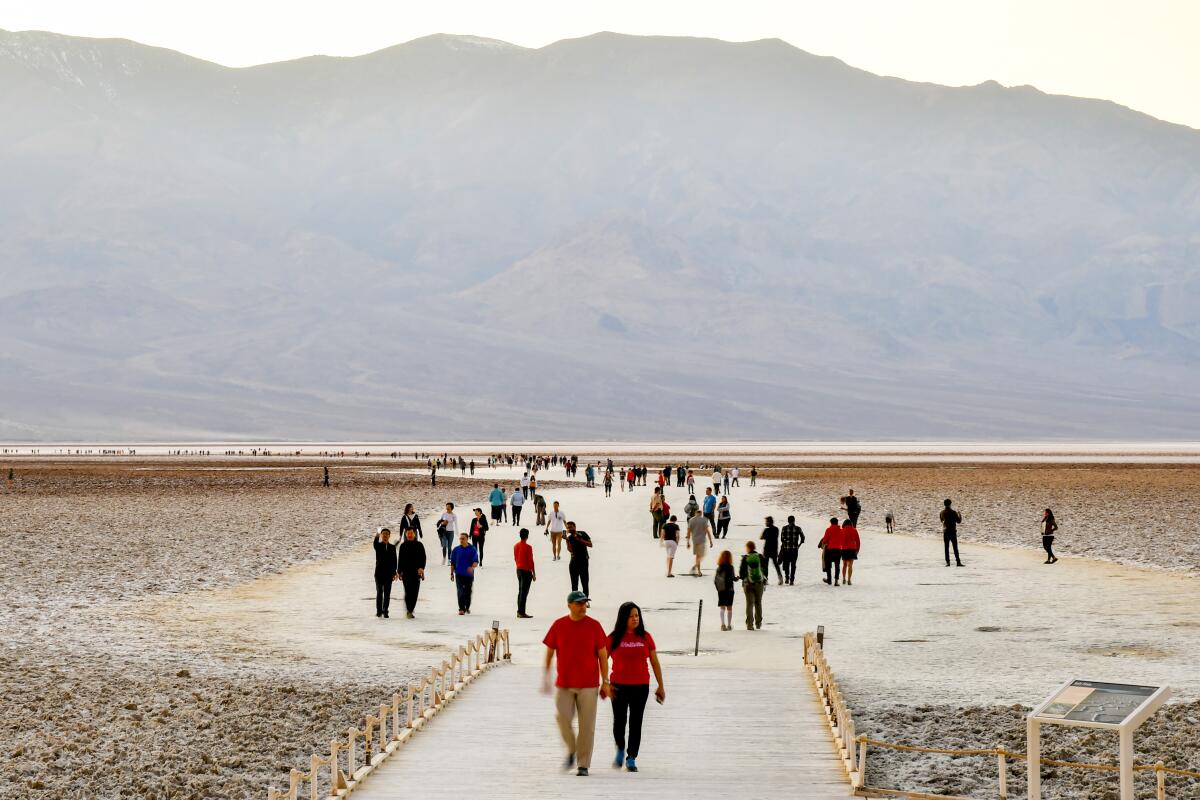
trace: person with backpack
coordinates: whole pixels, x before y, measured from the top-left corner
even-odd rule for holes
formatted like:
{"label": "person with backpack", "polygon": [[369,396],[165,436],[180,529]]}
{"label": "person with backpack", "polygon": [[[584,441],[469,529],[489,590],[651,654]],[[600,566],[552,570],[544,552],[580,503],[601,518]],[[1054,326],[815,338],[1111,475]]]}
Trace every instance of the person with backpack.
{"label": "person with backpack", "polygon": [[732,610],[734,595],[734,582],[739,580],[733,569],[731,551],[723,550],[718,557],[714,583],[717,593],[717,599],[722,631],[732,630]]}
{"label": "person with backpack", "polygon": [[841,530],[841,541],[840,552],[842,564],[842,581],[844,585],[852,585],[852,579],[854,564],[857,559],[860,546],[860,537],[856,527],[848,519],[843,522]]}
{"label": "person with backpack", "polygon": [[825,576],[823,580],[826,584],[837,585],[840,578],[840,549],[841,532],[839,522],[836,517],[831,517],[829,526],[824,533],[822,538],[818,545],[822,555],[822,569]]}
{"label": "person with backpack", "polygon": [[746,553],[741,560],[737,577],[742,581],[746,602],[746,620],[747,630],[754,630],[761,629],[763,616],[762,601],[766,583],[766,571],[762,556],[756,552],[756,543],[750,539],[745,545]]}
{"label": "person with backpack", "polygon": [[[632,602],[625,602],[619,608],[615,625],[609,636],[609,651],[612,668],[610,678],[612,707],[614,712],[613,729],[616,751],[613,767],[619,769],[623,764],[628,772],[638,772],[636,760],[640,750],[642,722],[649,693],[649,677],[652,669],[657,683],[655,694],[656,701],[661,704],[665,701],[666,695],[661,666],[657,654],[654,639],[646,630],[640,606]],[[625,732],[628,723],[628,740]]]}
{"label": "person with backpack", "polygon": [[795,516],[788,516],[788,523],[782,527],[780,535],[780,544],[779,559],[782,564],[785,581],[788,585],[794,585],[799,547],[804,543],[805,539],[802,528],[795,524]]}
{"label": "person with backpack", "polygon": [[856,497],[853,489],[849,489],[848,494],[841,499],[852,527],[856,527],[861,511],[861,506],[858,498]]}

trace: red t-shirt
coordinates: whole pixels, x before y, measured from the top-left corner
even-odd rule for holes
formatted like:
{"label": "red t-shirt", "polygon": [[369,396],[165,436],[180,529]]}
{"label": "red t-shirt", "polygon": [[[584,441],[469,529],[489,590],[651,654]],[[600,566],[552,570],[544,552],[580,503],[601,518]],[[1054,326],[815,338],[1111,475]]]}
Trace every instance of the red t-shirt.
{"label": "red t-shirt", "polygon": [[824,532],[823,540],[826,550],[841,549],[841,539],[840,526],[831,525]]}
{"label": "red t-shirt", "polygon": [[514,546],[514,557],[516,569],[531,572],[535,571],[533,556],[533,548],[525,541],[518,541]]}
{"label": "red t-shirt", "polygon": [[564,616],[554,622],[543,641],[546,646],[555,651],[557,662],[557,677],[554,685],[563,688],[591,688],[600,686],[600,675],[597,651],[608,646],[608,637],[600,623],[591,617],[585,617],[575,622],[568,616]]}
{"label": "red t-shirt", "polygon": [[612,668],[610,681],[615,684],[640,685],[649,683],[650,677],[648,664],[650,653],[657,650],[652,636],[648,633],[643,637],[627,632],[618,647],[610,654]]}
{"label": "red t-shirt", "polygon": [[841,542],[839,548],[845,550],[854,550],[856,551],[860,549],[860,537],[856,528],[852,526],[842,526]]}

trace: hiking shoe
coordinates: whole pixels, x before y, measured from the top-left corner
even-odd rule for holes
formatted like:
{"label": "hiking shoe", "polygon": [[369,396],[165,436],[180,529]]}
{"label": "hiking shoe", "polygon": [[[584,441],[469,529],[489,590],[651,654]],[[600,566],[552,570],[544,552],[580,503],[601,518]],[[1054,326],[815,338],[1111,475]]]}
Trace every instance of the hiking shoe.
{"label": "hiking shoe", "polygon": [[614,759],[613,766],[615,768],[620,768],[625,759],[625,754],[623,748],[618,748]]}
{"label": "hiking shoe", "polygon": [[637,772],[638,770],[635,759],[632,757],[627,757],[625,764],[627,771],[632,772]]}
{"label": "hiking shoe", "polygon": [[589,775],[589,770],[585,767],[579,767],[576,774],[581,777],[585,777]]}

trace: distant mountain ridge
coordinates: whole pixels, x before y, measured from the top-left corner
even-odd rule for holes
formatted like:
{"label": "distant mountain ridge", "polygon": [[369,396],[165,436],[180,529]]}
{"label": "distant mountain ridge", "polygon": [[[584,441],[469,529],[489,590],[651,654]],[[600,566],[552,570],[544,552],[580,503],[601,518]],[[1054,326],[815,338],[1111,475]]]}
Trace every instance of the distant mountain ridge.
{"label": "distant mountain ridge", "polygon": [[1101,101],[1047,95],[1031,87],[947,87],[883,78],[772,39],[749,43],[600,34],[532,49],[469,36],[434,35],[352,59],[320,56],[235,70],[137,42],[0,31],[0,234],[0,439],[148,437],[447,438],[1197,438],[1200,411],[1200,132]]}

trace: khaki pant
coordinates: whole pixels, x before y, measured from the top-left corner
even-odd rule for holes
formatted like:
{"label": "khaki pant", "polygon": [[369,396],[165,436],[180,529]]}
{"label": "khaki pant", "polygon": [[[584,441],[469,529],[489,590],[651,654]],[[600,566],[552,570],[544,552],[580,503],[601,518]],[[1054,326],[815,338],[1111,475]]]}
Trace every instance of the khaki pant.
{"label": "khaki pant", "polygon": [[[578,767],[590,768],[594,739],[594,732],[598,699],[598,688],[569,688],[557,687],[555,696],[556,716],[562,738],[569,753],[574,753]],[[577,714],[579,720],[577,735],[573,729],[573,722]]]}

